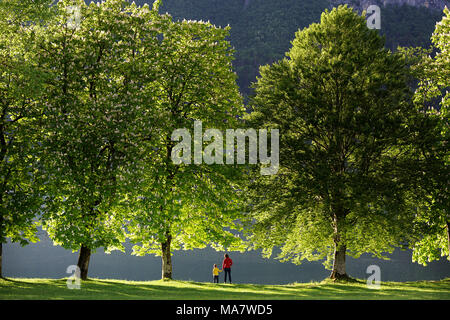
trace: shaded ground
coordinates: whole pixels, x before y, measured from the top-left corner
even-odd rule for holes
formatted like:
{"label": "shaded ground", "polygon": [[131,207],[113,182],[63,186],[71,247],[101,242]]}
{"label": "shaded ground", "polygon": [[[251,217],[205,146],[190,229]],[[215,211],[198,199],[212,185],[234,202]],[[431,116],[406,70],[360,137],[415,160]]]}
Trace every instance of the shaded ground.
{"label": "shaded ground", "polygon": [[164,300],[206,300],[210,299],[219,300],[262,300],[267,299],[276,300],[305,299],[310,300],[323,299],[330,300],[345,299],[349,300],[396,299],[441,299],[450,300],[450,278],[439,281],[428,281],[399,283],[395,282],[383,282],[380,289],[369,289],[364,281],[359,281],[355,283],[334,283],[327,280],[320,283],[309,283],[282,285],[225,284],[218,284],[182,281],[149,281],[145,282],[95,279],[83,281],[79,290],[67,288],[67,279],[0,279],[0,299],[47,299],[120,300],[130,299],[135,300],[145,299]]}

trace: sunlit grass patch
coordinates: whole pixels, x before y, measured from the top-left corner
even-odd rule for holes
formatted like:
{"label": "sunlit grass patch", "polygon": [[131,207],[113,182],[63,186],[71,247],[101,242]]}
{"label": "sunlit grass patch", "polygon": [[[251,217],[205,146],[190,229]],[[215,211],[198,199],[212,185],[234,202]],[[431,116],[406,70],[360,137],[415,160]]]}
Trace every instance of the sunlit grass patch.
{"label": "sunlit grass patch", "polygon": [[67,279],[16,279],[0,279],[0,299],[41,299],[126,300],[130,299],[137,300],[141,299],[160,300],[264,300],[268,299],[273,300],[281,299],[286,300],[315,300],[319,299],[334,300],[413,299],[441,299],[450,300],[450,279],[445,279],[440,281],[400,282],[382,282],[380,289],[369,289],[363,279],[349,283],[342,283],[325,280],[321,282],[299,283],[293,283],[285,285],[231,284],[217,284],[202,282],[172,280],[168,281],[157,280],[153,281],[135,281],[104,279],[91,279],[81,282],[80,290],[67,288]]}

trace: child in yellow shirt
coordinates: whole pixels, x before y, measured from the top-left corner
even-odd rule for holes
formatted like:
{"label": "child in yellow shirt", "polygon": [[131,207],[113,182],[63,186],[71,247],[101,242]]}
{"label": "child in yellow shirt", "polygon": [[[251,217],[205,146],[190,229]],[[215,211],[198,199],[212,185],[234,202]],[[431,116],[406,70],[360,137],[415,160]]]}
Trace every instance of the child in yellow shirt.
{"label": "child in yellow shirt", "polygon": [[215,283],[219,283],[219,272],[223,272],[222,271],[221,269],[220,271],[216,264],[214,264],[212,274],[213,272],[213,282]]}

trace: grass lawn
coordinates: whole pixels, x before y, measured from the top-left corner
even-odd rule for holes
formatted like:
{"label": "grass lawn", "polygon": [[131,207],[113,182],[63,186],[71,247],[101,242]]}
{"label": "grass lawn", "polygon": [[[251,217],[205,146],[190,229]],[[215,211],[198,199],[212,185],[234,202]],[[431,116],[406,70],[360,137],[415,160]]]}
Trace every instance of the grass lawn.
{"label": "grass lawn", "polygon": [[319,283],[297,283],[286,285],[225,284],[218,284],[183,281],[148,281],[144,282],[134,281],[93,279],[82,282],[79,290],[66,288],[66,279],[16,279],[0,279],[0,300],[9,299],[58,299],[111,300],[144,299],[167,300],[231,300],[235,299],[244,300],[260,300],[269,299],[274,300],[305,299],[309,300],[324,299],[331,300],[340,299],[355,300],[362,299],[366,300],[379,299],[441,299],[450,300],[450,278],[441,281],[399,282],[383,282],[380,289],[369,289],[363,280],[353,283],[336,283],[326,280]]}

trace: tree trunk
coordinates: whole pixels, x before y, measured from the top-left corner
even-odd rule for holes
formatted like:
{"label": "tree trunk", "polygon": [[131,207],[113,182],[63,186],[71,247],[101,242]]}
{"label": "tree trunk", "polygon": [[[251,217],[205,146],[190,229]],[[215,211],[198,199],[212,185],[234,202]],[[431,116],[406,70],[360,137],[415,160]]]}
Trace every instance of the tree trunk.
{"label": "tree trunk", "polygon": [[79,256],[77,265],[80,269],[80,273],[82,281],[83,280],[87,280],[88,270],[91,252],[91,249],[83,245],[82,245],[79,252]]}
{"label": "tree trunk", "polygon": [[171,247],[170,249],[171,244],[171,240],[172,238],[170,234],[168,234],[165,242],[161,244],[162,254],[162,279],[172,279],[172,270],[171,251]]}
{"label": "tree trunk", "polygon": [[335,279],[337,280],[342,279],[346,279],[349,277],[346,273],[346,264],[345,266],[346,258],[346,246],[344,245],[339,245],[339,243],[336,243],[335,248],[334,256],[334,260],[332,272],[330,276],[331,279]]}
{"label": "tree trunk", "polygon": [[[3,255],[2,251],[3,241],[3,217],[0,213],[0,278],[3,278],[2,267],[2,255]],[[0,203],[2,203],[2,197],[0,194]]]}
{"label": "tree trunk", "polygon": [[345,279],[349,279],[349,278],[346,272],[346,245],[341,236],[341,231],[342,233],[343,228],[342,224],[345,218],[345,214],[341,213],[345,211],[339,210],[335,210],[335,214],[333,218],[334,230],[334,240],[335,246],[333,267],[330,278],[336,280]]}
{"label": "tree trunk", "polygon": [[0,240],[0,278],[3,278],[2,269],[2,246],[3,244]]}
{"label": "tree trunk", "polygon": [[450,260],[450,221],[447,221],[447,231],[448,243],[448,247],[449,251],[448,260]]}

